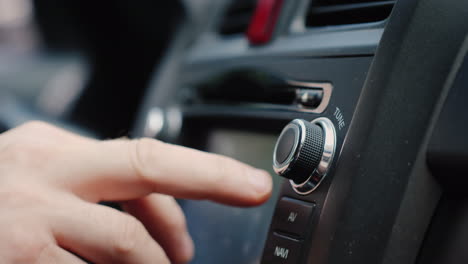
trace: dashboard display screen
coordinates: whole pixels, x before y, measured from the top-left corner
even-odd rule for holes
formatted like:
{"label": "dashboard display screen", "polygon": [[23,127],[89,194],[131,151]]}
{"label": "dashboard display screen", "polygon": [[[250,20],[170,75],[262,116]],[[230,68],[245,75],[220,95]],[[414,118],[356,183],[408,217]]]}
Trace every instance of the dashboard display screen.
{"label": "dashboard display screen", "polygon": [[208,151],[225,155],[269,171],[273,177],[274,187],[273,195],[267,203],[261,206],[252,208],[240,208],[222,205],[207,201],[182,201],[181,205],[186,214],[189,230],[194,240],[196,248],[195,259],[190,263],[201,264],[215,264],[223,263],[244,264],[259,263],[276,201],[282,181],[271,169],[273,148],[277,137],[276,135],[226,130],[216,130],[211,133],[208,139],[207,146]]}

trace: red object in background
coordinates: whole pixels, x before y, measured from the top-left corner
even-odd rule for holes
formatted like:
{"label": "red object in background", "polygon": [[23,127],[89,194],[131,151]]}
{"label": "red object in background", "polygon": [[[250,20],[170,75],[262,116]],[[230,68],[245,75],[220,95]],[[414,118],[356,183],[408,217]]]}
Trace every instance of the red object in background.
{"label": "red object in background", "polygon": [[251,21],[247,32],[247,36],[250,43],[255,45],[264,44],[268,42],[271,38],[276,24],[283,1],[284,0],[258,0],[257,3],[256,9]]}

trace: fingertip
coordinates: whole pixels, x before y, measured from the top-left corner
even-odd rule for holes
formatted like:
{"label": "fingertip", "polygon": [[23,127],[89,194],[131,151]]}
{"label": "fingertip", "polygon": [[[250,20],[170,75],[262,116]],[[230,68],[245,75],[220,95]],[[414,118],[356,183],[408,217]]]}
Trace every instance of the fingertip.
{"label": "fingertip", "polygon": [[188,263],[193,259],[195,250],[194,242],[188,233],[187,233],[181,237],[181,249],[177,257],[176,263],[185,264],[183,263]]}
{"label": "fingertip", "polygon": [[248,174],[247,178],[250,185],[253,190],[253,194],[252,199],[253,205],[257,205],[262,203],[266,201],[271,196],[273,185],[272,179],[270,174],[264,170],[256,169],[252,169]]}
{"label": "fingertip", "polygon": [[253,169],[249,171],[248,176],[248,181],[251,186],[256,193],[261,196],[265,194],[270,193],[272,190],[272,181],[271,177],[266,171],[257,169]]}

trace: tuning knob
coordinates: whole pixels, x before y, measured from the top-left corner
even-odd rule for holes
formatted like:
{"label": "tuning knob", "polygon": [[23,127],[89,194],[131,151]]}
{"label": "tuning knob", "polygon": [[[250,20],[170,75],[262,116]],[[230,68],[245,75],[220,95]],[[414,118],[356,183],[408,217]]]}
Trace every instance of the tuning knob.
{"label": "tuning knob", "polygon": [[290,179],[291,184],[296,191],[301,194],[308,194],[319,185],[328,171],[334,156],[336,139],[335,129],[331,121],[326,118],[318,118],[311,122],[300,119],[295,119],[285,126],[280,135],[275,146],[273,157],[273,168],[277,174],[286,178]]}

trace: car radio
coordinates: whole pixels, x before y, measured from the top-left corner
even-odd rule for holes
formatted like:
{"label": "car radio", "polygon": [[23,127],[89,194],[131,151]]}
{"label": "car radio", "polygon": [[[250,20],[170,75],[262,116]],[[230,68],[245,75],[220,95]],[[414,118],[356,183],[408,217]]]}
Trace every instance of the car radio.
{"label": "car radio", "polygon": [[[325,253],[321,248],[330,239],[326,233],[327,227],[318,227],[332,222],[328,211],[324,212],[324,206],[343,142],[357,102],[372,56],[341,58],[324,58],[259,60],[246,66],[220,65],[216,70],[198,65],[187,66],[176,85],[180,88],[172,95],[174,102],[166,108],[158,108],[149,110],[145,130],[155,132],[159,138],[199,149],[227,155],[282,176],[274,175],[274,193],[269,202],[259,208],[245,209],[234,208],[203,201],[181,201],[181,205],[187,215],[189,228],[201,257],[195,257],[194,263],[203,263],[208,255],[211,261],[221,263],[250,263],[255,262],[270,263],[303,263],[311,254],[316,258]],[[164,125],[151,128],[152,120],[163,120]],[[231,256],[231,262],[226,262],[225,255]],[[333,206],[326,209],[333,211]],[[271,167],[272,155],[274,161]]]}

